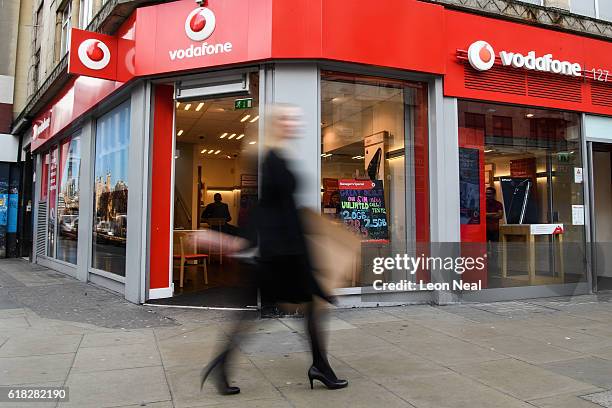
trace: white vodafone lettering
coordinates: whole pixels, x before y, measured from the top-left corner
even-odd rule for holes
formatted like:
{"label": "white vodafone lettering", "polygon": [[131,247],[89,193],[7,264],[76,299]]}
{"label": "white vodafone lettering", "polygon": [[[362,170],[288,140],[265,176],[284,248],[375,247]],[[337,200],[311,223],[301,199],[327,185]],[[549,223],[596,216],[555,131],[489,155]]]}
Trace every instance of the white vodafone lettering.
{"label": "white vodafone lettering", "polygon": [[515,68],[524,68],[529,70],[533,70],[558,74],[580,77],[582,76],[582,68],[580,64],[557,60],[553,58],[552,54],[547,54],[541,57],[536,57],[535,51],[529,52],[526,56],[522,54],[503,51],[499,53],[501,61],[503,66],[511,66]]}
{"label": "white vodafone lettering", "polygon": [[188,47],[184,49],[170,50],[169,52],[169,56],[172,61],[176,60],[180,60],[186,58],[190,58],[231,52],[233,48],[233,44],[230,42],[213,44],[209,44],[205,42],[203,44],[197,45],[192,44]]}

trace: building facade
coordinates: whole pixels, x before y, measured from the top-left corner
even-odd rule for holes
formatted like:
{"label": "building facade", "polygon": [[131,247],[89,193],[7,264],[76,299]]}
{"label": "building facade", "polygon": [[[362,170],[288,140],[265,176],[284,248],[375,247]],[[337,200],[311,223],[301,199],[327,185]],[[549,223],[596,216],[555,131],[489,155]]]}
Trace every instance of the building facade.
{"label": "building facade", "polygon": [[[160,301],[221,307],[247,307],[257,304],[257,294],[244,292],[242,273],[207,234],[212,228],[231,229],[246,222],[258,191],[258,165],[266,139],[267,105],[280,102],[298,105],[304,113],[304,137],[295,143],[300,181],[299,202],[360,235],[360,259],[345,268],[339,302],[346,306],[471,300],[486,301],[591,292],[608,284],[606,243],[610,241],[610,144],[612,140],[612,67],[606,6],[592,0],[594,12],[578,1],[532,2],[491,1],[478,11],[474,2],[397,0],[343,2],[211,0],[200,6],[188,0],[149,5],[144,2],[109,2],[104,3],[72,2],[51,12],[42,6],[40,22],[55,16],[55,35],[34,33],[29,97],[12,126],[33,156],[33,261],[107,287],[138,303]],[[472,258],[484,260],[481,267],[435,263],[412,267],[381,267],[380,260],[406,254],[422,260]],[[214,196],[221,195],[230,214],[224,221],[205,213]],[[403,290],[376,290],[381,283],[420,284]],[[36,41],[54,38],[53,51]],[[460,281],[466,288],[442,285]],[[572,21],[590,28],[581,30]]]}

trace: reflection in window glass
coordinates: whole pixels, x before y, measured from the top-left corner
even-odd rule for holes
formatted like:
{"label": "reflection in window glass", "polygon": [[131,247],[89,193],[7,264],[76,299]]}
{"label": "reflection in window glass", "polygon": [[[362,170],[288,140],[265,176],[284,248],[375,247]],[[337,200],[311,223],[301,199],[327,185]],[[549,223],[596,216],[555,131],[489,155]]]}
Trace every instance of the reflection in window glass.
{"label": "reflection in window glass", "polygon": [[322,213],[361,235],[361,270],[355,270],[344,278],[343,286],[370,286],[374,279],[392,281],[421,279],[428,280],[427,276],[420,275],[414,276],[405,271],[390,271],[388,276],[372,275],[374,257],[415,252],[414,243],[428,241],[427,148],[427,84],[330,72],[324,72],[321,82],[321,144],[321,205]]}
{"label": "reflection in window glass", "polygon": [[488,257],[487,271],[480,277],[484,287],[492,288],[517,286],[573,283],[585,280],[585,245],[583,180],[575,174],[582,171],[580,125],[578,114],[567,112],[463,101],[458,102],[459,117],[461,220],[462,242],[487,243]]}
{"label": "reflection in window glass", "polygon": [[95,148],[94,193],[94,209],[92,255],[92,267],[101,270],[113,273],[125,277],[126,245],[127,232],[128,178],[128,151],[130,136],[130,104],[126,102],[97,120]]}
{"label": "reflection in window glass", "polygon": [[48,193],[48,212],[47,235],[47,256],[53,257],[55,254],[55,246],[56,238],[55,234],[56,216],[57,192],[57,165],[58,153],[57,148],[53,148],[49,154],[49,170]]}
{"label": "reflection in window glass", "polygon": [[[595,0],[571,0],[570,8],[571,12],[582,15],[593,17],[595,17]],[[608,1],[610,0],[605,0]]]}
{"label": "reflection in window glass", "polygon": [[62,143],[60,149],[60,167],[59,171],[60,183],[57,210],[58,235],[57,246],[57,259],[76,264],[77,262],[77,248],[79,213],[79,182],[80,160],[80,135],[75,135]]}

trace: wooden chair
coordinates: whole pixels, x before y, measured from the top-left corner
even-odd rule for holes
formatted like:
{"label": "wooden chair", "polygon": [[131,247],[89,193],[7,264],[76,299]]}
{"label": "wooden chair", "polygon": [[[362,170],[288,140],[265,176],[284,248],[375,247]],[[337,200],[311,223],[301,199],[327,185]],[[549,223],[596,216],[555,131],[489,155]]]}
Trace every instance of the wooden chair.
{"label": "wooden chair", "polygon": [[197,248],[197,237],[195,234],[181,233],[175,232],[174,243],[173,260],[179,261],[180,274],[179,283],[181,289],[184,285],[184,275],[185,265],[194,264],[197,266],[201,264],[204,269],[204,276],[205,284],[208,284],[208,276],[207,265],[209,256],[206,254],[199,254]]}

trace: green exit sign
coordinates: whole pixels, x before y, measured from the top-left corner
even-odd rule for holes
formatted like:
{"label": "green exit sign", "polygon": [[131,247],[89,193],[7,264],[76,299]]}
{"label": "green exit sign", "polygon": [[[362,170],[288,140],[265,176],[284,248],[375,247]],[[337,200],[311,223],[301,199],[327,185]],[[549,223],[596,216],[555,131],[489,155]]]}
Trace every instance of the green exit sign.
{"label": "green exit sign", "polygon": [[235,102],[235,110],[252,108],[253,104],[253,98],[244,98],[242,99],[236,99]]}

